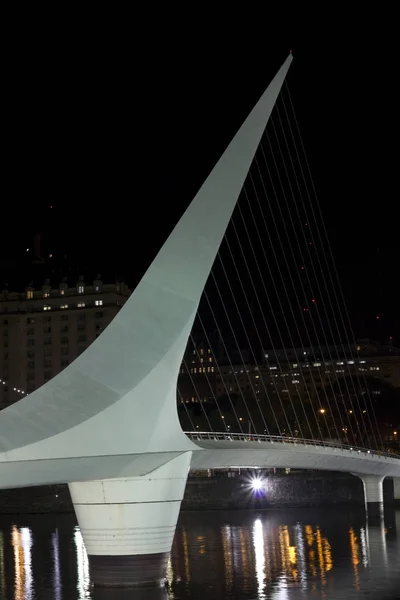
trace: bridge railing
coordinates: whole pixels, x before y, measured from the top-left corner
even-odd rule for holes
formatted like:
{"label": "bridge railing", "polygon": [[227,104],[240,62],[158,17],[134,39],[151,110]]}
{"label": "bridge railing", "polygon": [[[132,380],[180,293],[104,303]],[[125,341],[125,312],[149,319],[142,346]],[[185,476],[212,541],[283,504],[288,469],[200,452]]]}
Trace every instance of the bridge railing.
{"label": "bridge railing", "polygon": [[229,432],[184,432],[194,442],[203,440],[222,441],[250,441],[300,445],[309,446],[335,448],[360,453],[369,454],[386,458],[395,458],[400,459],[399,455],[388,453],[388,452],[347,445],[340,442],[307,439],[282,436],[275,436],[259,434],[227,433]]}

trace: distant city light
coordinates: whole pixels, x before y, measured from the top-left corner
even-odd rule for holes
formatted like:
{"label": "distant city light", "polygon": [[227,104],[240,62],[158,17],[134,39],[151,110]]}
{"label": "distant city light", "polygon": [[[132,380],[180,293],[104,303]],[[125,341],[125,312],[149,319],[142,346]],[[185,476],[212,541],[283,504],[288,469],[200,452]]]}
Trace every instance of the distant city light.
{"label": "distant city light", "polygon": [[326,410],[322,408],[318,411],[322,414],[325,414]]}

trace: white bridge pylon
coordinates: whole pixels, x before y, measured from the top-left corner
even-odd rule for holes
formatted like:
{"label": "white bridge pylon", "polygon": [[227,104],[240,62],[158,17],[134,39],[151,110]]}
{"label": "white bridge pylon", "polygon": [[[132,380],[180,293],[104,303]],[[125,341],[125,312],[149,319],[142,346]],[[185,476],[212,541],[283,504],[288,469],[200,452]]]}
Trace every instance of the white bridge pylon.
{"label": "white bridge pylon", "polygon": [[176,404],[176,388],[179,369],[204,287],[257,148],[292,60],[290,54],[217,163],[125,305],[100,337],[67,368],[35,392],[0,413],[0,487],[11,487],[114,477],[122,475],[138,476],[148,473],[184,452],[196,450],[196,446],[183,434],[178,418]]}
{"label": "white bridge pylon", "polygon": [[292,60],[290,54],[217,163],[125,305],[100,337],[66,369],[38,390],[0,413],[0,486],[4,488],[67,482],[89,558],[92,579],[96,585],[129,586],[161,582],[164,578],[193,451],[202,451],[182,432],[177,413],[177,378],[202,293],[236,203],[269,118]]}

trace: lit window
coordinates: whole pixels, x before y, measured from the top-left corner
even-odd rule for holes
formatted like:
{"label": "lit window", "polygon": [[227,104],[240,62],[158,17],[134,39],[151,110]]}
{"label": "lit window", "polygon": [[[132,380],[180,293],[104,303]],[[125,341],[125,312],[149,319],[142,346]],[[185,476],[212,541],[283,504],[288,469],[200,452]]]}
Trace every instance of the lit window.
{"label": "lit window", "polygon": [[78,294],[83,294],[84,292],[84,286],[85,285],[81,284],[79,285],[78,286]]}
{"label": "lit window", "polygon": [[60,295],[65,295],[65,290],[64,289],[60,289]]}
{"label": "lit window", "polygon": [[270,370],[275,370],[278,368],[276,366],[272,366],[268,368],[270,368]]}
{"label": "lit window", "polygon": [[301,382],[299,380],[295,379],[296,380],[292,380],[292,384],[298,384]]}
{"label": "lit window", "polygon": [[48,298],[50,295],[49,291],[44,291],[43,294],[43,298]]}
{"label": "lit window", "polygon": [[209,357],[209,362],[212,362],[212,357]]}
{"label": "lit window", "polygon": [[28,290],[27,293],[27,299],[33,299],[33,290]]}
{"label": "lit window", "polygon": [[66,304],[62,305],[61,304],[60,309],[68,309],[68,305]]}
{"label": "lit window", "polygon": [[293,368],[295,368],[299,365],[297,363],[293,363]]}
{"label": "lit window", "polygon": [[201,349],[200,352],[201,355],[203,355],[203,349]]}
{"label": "lit window", "polygon": [[78,307],[80,308],[85,307],[85,302],[78,302],[77,304],[77,308]]}
{"label": "lit window", "polygon": [[312,366],[316,367],[321,366],[321,363],[317,362],[312,364],[314,365]]}
{"label": "lit window", "polygon": [[44,312],[45,311],[51,310],[51,306],[47,305],[44,305],[43,308]]}
{"label": "lit window", "polygon": [[214,372],[214,367],[211,367],[211,372]]}
{"label": "lit window", "polygon": [[96,300],[95,303],[96,306],[100,306],[103,305],[103,300]]}

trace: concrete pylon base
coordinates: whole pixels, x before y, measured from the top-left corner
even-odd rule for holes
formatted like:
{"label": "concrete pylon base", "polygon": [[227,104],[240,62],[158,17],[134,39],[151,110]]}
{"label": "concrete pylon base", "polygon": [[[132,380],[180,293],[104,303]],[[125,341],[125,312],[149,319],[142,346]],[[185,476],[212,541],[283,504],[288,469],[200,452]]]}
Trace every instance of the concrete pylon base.
{"label": "concrete pylon base", "polygon": [[368,518],[371,519],[378,519],[382,518],[384,513],[383,496],[383,484],[384,476],[372,475],[368,475],[352,473],[362,480],[364,489],[365,504]]}
{"label": "concrete pylon base", "polygon": [[69,487],[77,518],[89,560],[91,578],[95,586],[118,587],[132,587],[162,584],[165,579],[167,566],[181,504],[184,494],[192,453],[185,452],[149,474],[141,477],[70,483]]}

